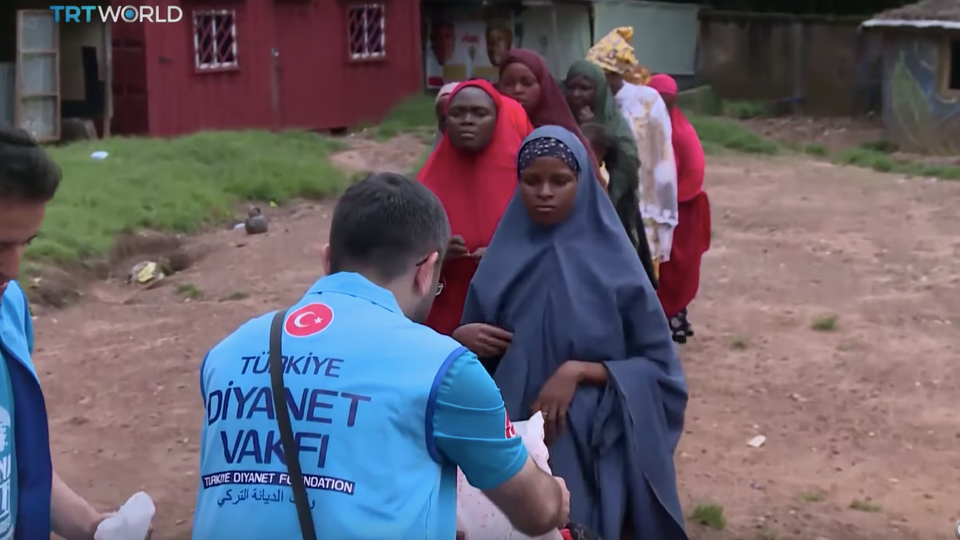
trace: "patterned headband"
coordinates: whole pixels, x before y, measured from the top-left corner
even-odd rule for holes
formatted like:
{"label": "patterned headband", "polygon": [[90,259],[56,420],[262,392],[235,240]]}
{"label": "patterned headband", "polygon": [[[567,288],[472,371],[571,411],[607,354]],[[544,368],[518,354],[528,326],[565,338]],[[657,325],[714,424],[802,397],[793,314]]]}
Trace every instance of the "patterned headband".
{"label": "patterned headband", "polygon": [[562,142],[556,138],[548,137],[543,137],[531,141],[524,145],[521,149],[518,160],[518,172],[522,172],[525,169],[536,159],[542,157],[551,157],[561,159],[578,177],[580,173],[580,167],[572,151]]}

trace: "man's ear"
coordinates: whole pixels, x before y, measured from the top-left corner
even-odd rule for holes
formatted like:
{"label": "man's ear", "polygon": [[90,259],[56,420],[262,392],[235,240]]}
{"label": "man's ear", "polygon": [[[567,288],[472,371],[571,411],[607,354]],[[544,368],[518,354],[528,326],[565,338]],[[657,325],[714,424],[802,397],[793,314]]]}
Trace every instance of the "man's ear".
{"label": "man's ear", "polygon": [[322,247],[321,252],[322,259],[324,271],[325,276],[330,274],[330,244],[328,243]]}
{"label": "man's ear", "polygon": [[418,292],[423,296],[435,294],[434,287],[436,273],[439,272],[439,258],[440,256],[438,252],[434,252],[428,257],[426,261],[417,268],[417,272],[415,278],[415,284]]}

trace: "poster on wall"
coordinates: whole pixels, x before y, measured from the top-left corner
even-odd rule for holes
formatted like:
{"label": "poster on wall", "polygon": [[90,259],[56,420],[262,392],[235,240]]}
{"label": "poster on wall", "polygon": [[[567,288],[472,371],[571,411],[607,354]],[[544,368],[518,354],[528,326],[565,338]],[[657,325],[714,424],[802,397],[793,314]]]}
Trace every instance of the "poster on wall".
{"label": "poster on wall", "polygon": [[500,66],[507,52],[513,45],[514,37],[509,21],[499,20],[487,20],[482,14],[471,16],[462,13],[459,17],[451,16],[446,17],[440,16],[433,17],[429,24],[427,49],[424,54],[425,62],[426,86],[432,89],[439,88],[447,83],[479,78],[494,82],[498,79]]}

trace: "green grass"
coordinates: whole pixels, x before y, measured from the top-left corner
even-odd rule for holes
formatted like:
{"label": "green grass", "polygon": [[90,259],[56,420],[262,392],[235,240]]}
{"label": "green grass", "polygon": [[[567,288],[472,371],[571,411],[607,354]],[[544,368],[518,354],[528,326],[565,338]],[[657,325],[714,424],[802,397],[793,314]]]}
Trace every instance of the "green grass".
{"label": "green grass", "polygon": [[[346,176],[328,162],[327,155],[344,147],[342,142],[307,132],[272,133],[256,131],[241,132],[206,132],[175,139],[114,138],[101,141],[84,142],[50,149],[50,156],[62,166],[64,179],[56,198],[49,204],[41,235],[28,249],[26,256],[30,261],[64,263],[103,256],[109,252],[118,233],[147,229],[193,234],[206,227],[235,220],[237,205],[244,201],[272,201],[280,204],[294,197],[321,197],[338,193],[347,183]],[[90,160],[91,152],[107,151],[110,155],[103,161]]]}
{"label": "green grass", "polygon": [[726,525],[726,520],[723,507],[716,505],[704,505],[700,504],[695,507],[689,517],[690,521],[709,528],[720,531],[725,529]]}
{"label": "green grass", "polygon": [[838,316],[834,315],[822,315],[815,318],[811,326],[813,330],[821,332],[831,332],[837,330],[838,326]]}
{"label": "green grass", "polygon": [[730,343],[730,348],[734,350],[745,350],[749,348],[750,343],[749,339],[745,337],[740,336],[734,338]]}
{"label": "green grass", "polygon": [[729,119],[705,116],[691,116],[689,120],[696,130],[707,153],[714,154],[724,150],[755,154],[776,155],[781,152],[781,147],[776,143]]}
{"label": "green grass", "polygon": [[374,130],[374,137],[379,140],[388,140],[402,133],[424,134],[424,132],[432,136],[436,128],[435,99],[425,95],[416,95],[407,98],[399,103]]}
{"label": "green grass", "polygon": [[241,291],[235,291],[221,298],[222,303],[223,302],[240,301],[249,298],[249,294],[245,292]]}
{"label": "green grass", "polygon": [[[905,157],[892,155],[899,150],[895,143],[883,140],[867,141],[854,148],[850,148],[832,156],[829,148],[819,143],[802,144],[777,142],[760,135],[736,121],[766,116],[771,112],[765,104],[752,102],[733,102],[717,100],[719,110],[701,109],[705,114],[688,114],[689,119],[696,129],[706,154],[715,155],[731,151],[750,154],[777,155],[786,152],[795,152],[818,158],[828,158],[837,164],[861,167],[884,173],[896,173],[910,176],[929,177],[946,180],[960,180],[960,166],[945,164],[926,163]],[[692,108],[700,96],[686,95],[688,109]],[[713,91],[708,86],[695,91]]]}
{"label": "green grass", "polygon": [[[709,116],[691,116],[690,120],[699,134],[706,154],[713,155],[729,151],[756,154],[776,155],[786,151],[799,152],[814,157],[831,158],[830,151],[825,145],[817,143],[802,145],[779,144],[756,133],[732,120],[721,117]],[[891,154],[897,151],[896,144],[882,140],[866,142],[857,147],[845,150],[831,157],[836,164],[867,168],[878,172],[903,174],[910,176],[929,177],[947,180],[960,180],[960,166],[945,164],[924,163],[907,157],[899,157]]]}
{"label": "green grass", "polygon": [[204,297],[203,291],[197,286],[191,283],[184,283],[177,286],[176,290],[176,294],[180,296],[185,300],[198,300]]}
{"label": "green grass", "polygon": [[836,156],[835,162],[842,165],[852,165],[872,169],[879,172],[888,172],[904,174],[912,176],[932,177],[949,180],[960,180],[960,167],[952,165],[923,163],[905,158],[896,158],[884,152],[871,148],[861,147],[844,150]]}
{"label": "green grass", "polygon": [[777,535],[775,531],[769,528],[765,527],[761,527],[757,532],[756,536],[757,540],[777,540]]}
{"label": "green grass", "polygon": [[818,157],[826,157],[829,153],[829,149],[825,145],[814,143],[815,144],[810,144],[803,147],[803,151],[808,155]]}
{"label": "green grass", "polygon": [[894,142],[883,140],[877,140],[873,141],[868,141],[860,144],[860,148],[883,153],[892,153],[898,151],[898,147]]}
{"label": "green grass", "polygon": [[[829,158],[837,164],[858,166],[880,172],[901,174],[950,180],[960,180],[960,166],[941,164],[924,163],[913,159],[891,155],[899,150],[896,144],[885,140],[868,141],[832,156],[829,148],[819,143],[802,144],[777,142],[760,135],[736,121],[767,116],[771,113],[769,106],[763,103],[744,101],[724,101],[717,99],[709,85],[681,92],[683,99],[677,99],[681,107],[687,110],[689,119],[696,129],[706,154],[715,155],[731,151],[752,154],[775,155],[787,152],[796,152],[819,158]],[[700,105],[709,102],[710,107]]]}
{"label": "green grass", "polygon": [[850,504],[850,509],[866,512],[874,513],[882,511],[882,507],[879,505],[874,503],[868,499],[863,500],[859,499],[854,499]]}
{"label": "green grass", "polygon": [[767,104],[747,101],[725,101],[721,103],[722,115],[740,120],[765,117],[771,113]]}

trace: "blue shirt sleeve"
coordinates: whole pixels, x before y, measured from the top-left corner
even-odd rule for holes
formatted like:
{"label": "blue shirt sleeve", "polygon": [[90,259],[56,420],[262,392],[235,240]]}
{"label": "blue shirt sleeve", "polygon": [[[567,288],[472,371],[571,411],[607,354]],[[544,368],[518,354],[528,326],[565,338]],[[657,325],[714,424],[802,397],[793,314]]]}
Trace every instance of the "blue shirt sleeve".
{"label": "blue shirt sleeve", "polygon": [[433,422],[435,444],[442,455],[460,467],[470,484],[481,490],[493,489],[517,474],[526,462],[528,454],[521,438],[514,434],[508,436],[508,421],[501,392],[473,352],[465,352],[454,360],[445,372],[437,375],[443,378],[438,389]]}
{"label": "blue shirt sleeve", "polygon": [[31,358],[34,351],[34,329],[32,321],[32,315],[29,306],[29,301],[24,291],[23,295],[24,305],[24,332],[28,347],[28,351],[31,356]]}

